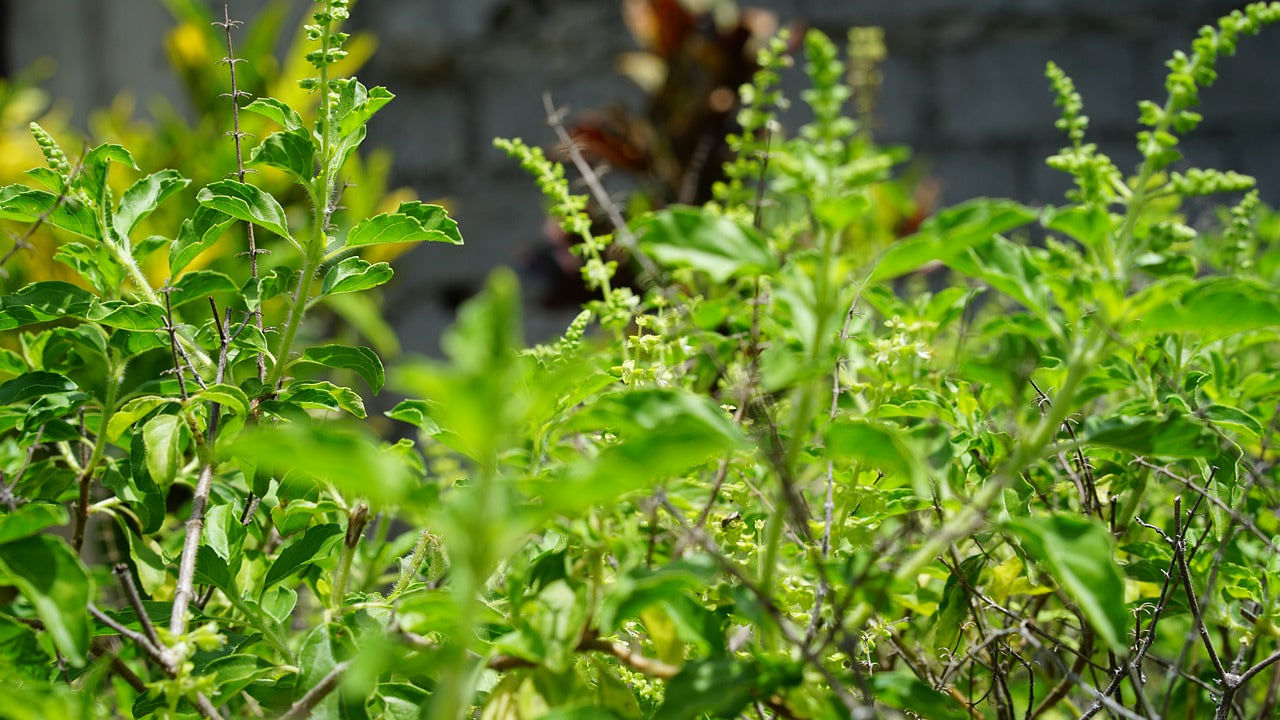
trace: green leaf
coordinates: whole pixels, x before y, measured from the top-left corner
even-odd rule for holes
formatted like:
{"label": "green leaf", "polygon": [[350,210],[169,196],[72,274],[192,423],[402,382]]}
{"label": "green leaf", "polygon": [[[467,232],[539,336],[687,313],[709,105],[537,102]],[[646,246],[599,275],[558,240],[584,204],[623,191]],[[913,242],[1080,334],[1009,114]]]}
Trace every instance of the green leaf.
{"label": "green leaf", "polygon": [[72,284],[60,281],[42,281],[29,284],[14,294],[0,298],[0,330],[10,330],[37,323],[69,318],[84,318],[96,303],[98,299],[89,292]]}
{"label": "green leaf", "polygon": [[1221,427],[1228,428],[1243,434],[1251,441],[1255,442],[1260,439],[1264,431],[1261,423],[1251,415],[1237,408],[1222,404],[1213,404],[1200,410],[1199,415],[1210,422]]}
{"label": "green leaf", "polygon": [[107,425],[107,436],[113,441],[118,440],[125,430],[157,408],[171,401],[167,398],[151,395],[134,398],[127,402],[112,415]]}
{"label": "green leaf", "polygon": [[238,292],[240,288],[227,276],[222,273],[211,270],[198,270],[182,275],[174,285],[169,297],[171,307],[176,308],[191,302],[203,300],[214,294]]}
{"label": "green leaf", "polygon": [[387,417],[416,426],[428,435],[433,435],[441,431],[441,427],[431,418],[429,402],[420,400],[404,400],[385,413]]}
{"label": "green leaf", "polygon": [[1280,292],[1255,281],[1232,277],[1197,280],[1171,280],[1156,284],[1139,293],[1132,300],[1136,331],[1144,333],[1196,332],[1212,337],[1222,337],[1243,331],[1280,326]]}
{"label": "green leaf", "polygon": [[195,574],[195,582],[205,585],[212,585],[230,596],[239,597],[235,590],[231,573],[226,561],[218,555],[216,551],[208,545],[201,545],[197,550]]}
{"label": "green leaf", "polygon": [[148,470],[153,481],[158,485],[164,486],[173,482],[182,466],[182,434],[185,424],[178,415],[158,415],[147,422],[143,427],[143,437],[146,450],[146,461]]}
{"label": "green leaf", "polygon": [[983,281],[996,290],[1019,302],[1045,321],[1048,317],[1049,297],[1048,287],[1026,248],[997,235],[968,247],[966,251],[941,259],[953,270]]}
{"label": "green leaf", "polygon": [[292,242],[293,239],[289,232],[285,212],[276,199],[268,193],[254,186],[232,180],[223,180],[212,183],[199,191],[197,201],[203,206],[211,208],[239,220],[256,224]]}
{"label": "green leaf", "polygon": [[922,718],[933,720],[970,720],[970,715],[959,708],[955,702],[941,691],[936,690],[909,671],[877,671],[870,677],[873,694],[877,702],[899,710],[908,711]]}
{"label": "green leaf", "polygon": [[0,384],[0,407],[28,401],[46,395],[74,391],[79,388],[73,381],[60,374],[44,371],[34,371]]}
{"label": "green leaf", "polygon": [[1215,457],[1221,450],[1222,441],[1210,430],[1189,417],[1174,413],[1163,419],[1152,417],[1113,416],[1099,422],[1087,423],[1083,443],[1106,446],[1145,456],[1190,458],[1203,457]]}
{"label": "green leaf", "polygon": [[137,332],[158,330],[166,327],[166,314],[164,308],[156,304],[148,302],[130,303],[123,301],[105,301],[94,306],[87,314],[87,319],[108,327]]}
{"label": "green leaf", "polygon": [[341,261],[327,272],[322,283],[322,294],[329,295],[367,290],[381,285],[390,280],[394,273],[389,264],[384,262],[371,264],[358,257],[350,257]]}
{"label": "green leaf", "polygon": [[871,281],[888,280],[916,270],[930,262],[948,259],[979,243],[989,240],[995,235],[1026,224],[1035,219],[1037,213],[1031,209],[1010,201],[977,198],[940,212],[925,222],[917,234],[894,243],[882,254],[871,275]]}
{"label": "green leaf", "polygon": [[326,557],[327,553],[344,533],[338,524],[331,523],[314,526],[308,529],[302,537],[284,547],[270,567],[263,581],[262,593],[307,566]]}
{"label": "green leaf", "polygon": [[31,224],[44,215],[46,224],[91,240],[101,240],[101,233],[94,210],[82,201],[74,197],[65,197],[60,200],[58,196],[48,191],[32,189],[22,185],[8,185],[0,189],[0,218]]}
{"label": "green leaf", "polygon": [[1116,551],[1110,532],[1094,519],[1060,513],[1045,517],[1013,518],[1007,526],[1017,537],[1027,554],[1044,565],[1059,584],[1078,605],[1086,618],[1108,645],[1119,654],[1127,654],[1131,618],[1124,602],[1124,580],[1115,558]]}
{"label": "green leaf", "polygon": [[12,511],[0,516],[0,544],[11,542],[36,534],[49,527],[67,525],[69,517],[66,508],[61,505],[39,502],[31,502],[20,505]]}
{"label": "green leaf", "polygon": [[831,424],[826,434],[825,445],[829,453],[835,457],[855,460],[892,478],[900,478],[915,487],[923,485],[925,474],[919,452],[912,447],[907,437],[898,429],[890,425],[858,419],[840,419]]}
{"label": "green leaf", "polygon": [[92,597],[92,582],[84,565],[63,539],[48,534],[39,534],[0,545],[0,571],[7,575],[7,582],[14,585],[31,602],[58,650],[72,666],[81,667],[86,659],[90,638],[87,606]]}
{"label": "green leaf", "polygon": [[333,368],[348,369],[354,371],[368,383],[374,395],[380,391],[385,381],[385,371],[380,359],[373,350],[363,347],[354,347],[334,344],[312,347],[304,351],[303,360]]}
{"label": "green leaf", "polygon": [[429,242],[444,242],[456,245],[464,244],[456,222],[449,218],[443,207],[414,201],[402,203],[396,212],[380,214],[362,221],[352,228],[348,235],[346,246],[353,247],[387,243]]}
{"label": "green leaf", "polygon": [[293,423],[275,426],[258,426],[245,430],[228,449],[237,460],[256,463],[259,474],[292,472],[350,490],[353,494],[392,504],[405,496],[418,483],[402,457],[379,446],[376,439],[361,427],[332,422],[318,423]]}
{"label": "green leaf", "polygon": [[197,208],[193,216],[183,222],[178,237],[170,244],[169,259],[170,273],[175,276],[219,239],[222,233],[234,220],[232,216],[208,206],[202,206]]}
{"label": "green leaf", "polygon": [[260,115],[272,120],[287,130],[304,130],[304,123],[300,115],[289,106],[277,99],[268,97],[256,98],[250,105],[246,105],[242,110]]}
{"label": "green leaf", "polygon": [[249,413],[250,401],[245,392],[236,386],[225,384],[215,384],[201,390],[192,396],[192,399],[217,403],[230,410],[241,417],[247,417]]}
{"label": "green leaf", "polygon": [[315,145],[310,133],[302,129],[297,129],[273,133],[263,140],[261,144],[252,150],[249,163],[270,166],[285,172],[304,185],[310,183],[315,171]]}
{"label": "green leaf", "polygon": [[294,403],[306,408],[336,410],[345,411],[360,419],[367,416],[361,397],[352,390],[326,381],[299,382],[295,381],[287,387],[280,399],[285,402]]}
{"label": "green leaf", "polygon": [[1093,205],[1087,206],[1070,206],[1062,208],[1046,208],[1042,217],[1042,225],[1046,228],[1066,235],[1087,247],[1096,248],[1100,246],[1112,229],[1112,217],[1106,209]]}
{"label": "green leaf", "polygon": [[620,441],[606,447],[595,458],[582,461],[571,470],[571,477],[534,485],[530,490],[533,495],[542,498],[543,507],[549,510],[569,513],[646,486],[655,481],[680,473],[745,445],[745,439],[726,413],[707,398],[676,390],[662,389],[643,389],[607,395],[577,415],[572,422],[573,428],[593,432],[606,431],[617,435]]}
{"label": "green leaf", "polygon": [[753,662],[742,662],[729,658],[720,658],[689,663],[666,684],[663,703],[654,716],[654,720],[692,720],[707,715],[714,718],[734,718],[757,696],[758,666]]}
{"label": "green leaf", "polygon": [[138,180],[123,193],[114,220],[115,231],[120,238],[127,239],[140,221],[152,213],[162,202],[173,194],[189,185],[191,181],[180,174],[175,170],[167,169],[146,176]]}
{"label": "green leaf", "polygon": [[733,277],[759,275],[776,269],[776,261],[762,235],[754,229],[727,217],[714,215],[699,208],[675,206],[642,217],[634,226],[640,248],[662,264],[677,267],[690,267],[707,273],[713,282],[722,283]]}
{"label": "green leaf", "polygon": [[338,136],[345,136],[357,131],[379,110],[396,97],[384,87],[378,86],[367,90],[356,78],[351,78],[341,87],[335,109],[335,116],[338,120]]}
{"label": "green leaf", "polygon": [[976,587],[986,558],[982,555],[974,555],[962,561],[958,569],[964,580],[953,572],[948,578],[943,591],[942,599],[932,618],[932,627],[930,631],[933,649],[955,648],[962,627],[970,615],[970,588]]}

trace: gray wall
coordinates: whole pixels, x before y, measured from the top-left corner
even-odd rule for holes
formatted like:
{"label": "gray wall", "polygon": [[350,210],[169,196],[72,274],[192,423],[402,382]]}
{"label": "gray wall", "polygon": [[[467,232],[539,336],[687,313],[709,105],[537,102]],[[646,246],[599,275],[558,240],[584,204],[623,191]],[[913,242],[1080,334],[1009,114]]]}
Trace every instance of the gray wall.
{"label": "gray wall", "polygon": [[[520,265],[539,241],[541,203],[531,182],[489,142],[496,135],[520,135],[535,143],[552,138],[542,121],[541,94],[550,90],[559,102],[576,109],[639,101],[639,94],[614,72],[615,56],[631,47],[617,0],[364,0],[356,5],[353,25],[376,29],[383,44],[362,79],[389,87],[400,96],[372,124],[369,145],[395,148],[397,178],[429,197],[451,197],[468,245],[455,253],[417,252],[402,262],[386,313],[403,330],[409,348],[432,350],[441,325],[495,263]],[[946,202],[989,193],[1040,202],[1059,198],[1067,183],[1042,163],[1063,142],[1052,126],[1055,111],[1042,69],[1053,58],[1073,76],[1085,99],[1093,140],[1126,167],[1134,161],[1135,102],[1142,98],[1162,98],[1163,63],[1174,49],[1187,46],[1196,27],[1241,4],[1216,0],[759,0],[745,3],[776,9],[785,20],[804,20],[840,36],[851,23],[883,25],[890,51],[881,106],[881,138],[911,145],[941,180]],[[108,101],[122,88],[140,95],[175,92],[167,73],[160,41],[169,16],[156,0],[13,0],[8,3],[7,67],[18,68],[45,54],[57,58],[61,70],[47,85],[56,96],[69,98],[78,110]],[[1239,56],[1221,62],[1221,82],[1204,94],[1206,122],[1184,145],[1195,164],[1241,170],[1259,176],[1266,199],[1280,199],[1280,31],[1244,41]],[[554,333],[566,315],[554,312],[532,319],[532,334]],[[260,0],[232,0],[232,13],[247,18]]]}

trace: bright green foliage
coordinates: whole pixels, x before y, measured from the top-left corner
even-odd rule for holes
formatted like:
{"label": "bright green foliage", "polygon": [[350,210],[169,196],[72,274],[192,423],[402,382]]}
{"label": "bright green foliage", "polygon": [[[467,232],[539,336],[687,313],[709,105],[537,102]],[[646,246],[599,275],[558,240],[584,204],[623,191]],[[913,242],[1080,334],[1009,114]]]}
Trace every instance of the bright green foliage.
{"label": "bright green foliage", "polygon": [[[50,167],[0,191],[0,219],[49,225],[76,283],[45,278],[4,288],[0,308],[0,705],[42,717],[608,718],[865,717],[1227,717],[1262,713],[1277,663],[1276,431],[1280,310],[1280,224],[1252,191],[1221,212],[1220,228],[1190,222],[1179,209],[1187,197],[1251,190],[1252,180],[1231,172],[1173,168],[1177,135],[1194,127],[1197,94],[1239,37],[1280,18],[1280,5],[1253,5],[1207,30],[1171,62],[1166,103],[1141,105],[1143,163],[1129,180],[1088,141],[1083,99],[1056,65],[1046,71],[1069,145],[1048,161],[1076,181],[1063,206],[1036,208],[986,197],[941,210],[899,238],[883,207],[905,193],[894,174],[905,153],[876,146],[866,122],[884,48],[877,31],[852,31],[847,53],[818,31],[803,38],[811,122],[789,137],[777,122],[788,43],[782,36],[763,48],[715,204],[641,212],[613,237],[598,231],[562,166],[520,139],[497,142],[532,175],[579,254],[592,299],[557,341],[526,348],[517,280],[497,271],[442,340],[444,358],[387,363],[372,348],[320,335],[311,315],[392,280],[388,248],[408,243],[461,244],[460,228],[436,204],[363,202],[334,222],[338,194],[371,118],[393,95],[345,77],[347,2],[325,0],[312,13],[308,107],[262,97],[243,109],[277,125],[245,157],[294,184],[309,213],[254,178],[189,182],[174,169],[144,174],[123,146],[100,143],[73,166],[47,132],[31,130]],[[233,226],[259,228],[271,262],[200,266]],[[140,263],[167,246],[169,278],[153,284]],[[378,418],[363,392],[407,395]],[[644,269],[634,287],[620,282],[627,261]],[[182,201],[192,209],[161,229],[168,207]]]}

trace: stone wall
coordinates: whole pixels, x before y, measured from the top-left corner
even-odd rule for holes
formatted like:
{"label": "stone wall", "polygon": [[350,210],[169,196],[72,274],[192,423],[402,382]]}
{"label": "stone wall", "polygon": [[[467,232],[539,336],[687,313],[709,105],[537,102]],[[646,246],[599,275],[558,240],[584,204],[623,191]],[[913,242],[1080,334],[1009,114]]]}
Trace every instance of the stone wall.
{"label": "stone wall", "polygon": [[[382,41],[378,55],[362,75],[367,83],[388,85],[400,96],[372,124],[369,145],[394,148],[397,178],[429,198],[449,197],[469,245],[453,253],[414,253],[403,261],[386,309],[413,349],[432,350],[440,327],[494,264],[521,265],[539,241],[542,218],[536,188],[490,143],[492,137],[517,135],[537,144],[552,138],[541,117],[544,90],[572,109],[638,103],[640,94],[614,71],[617,54],[632,48],[617,0],[364,0],[356,5],[353,25],[375,29]],[[1076,80],[1091,120],[1091,138],[1126,167],[1135,161],[1136,100],[1162,97],[1163,62],[1175,48],[1186,47],[1197,27],[1240,4],[1218,0],[757,0],[744,2],[776,10],[786,22],[806,22],[840,36],[852,24],[883,25],[889,50],[878,130],[882,139],[908,144],[941,181],[946,202],[989,193],[1041,203],[1059,198],[1067,183],[1042,163],[1063,142],[1051,124],[1056,113],[1042,68],[1054,59]],[[128,88],[140,95],[173,90],[159,45],[168,17],[158,0],[9,0],[7,30],[7,67],[21,67],[42,54],[61,60],[61,70],[48,86],[82,110]],[[1206,122],[1184,145],[1195,164],[1257,174],[1267,200],[1280,203],[1280,62],[1279,29],[1243,42],[1239,56],[1222,61],[1219,85],[1204,93]],[[562,325],[565,313],[546,313],[531,319],[532,335],[553,333]],[[248,18],[261,0],[231,1],[233,13]]]}

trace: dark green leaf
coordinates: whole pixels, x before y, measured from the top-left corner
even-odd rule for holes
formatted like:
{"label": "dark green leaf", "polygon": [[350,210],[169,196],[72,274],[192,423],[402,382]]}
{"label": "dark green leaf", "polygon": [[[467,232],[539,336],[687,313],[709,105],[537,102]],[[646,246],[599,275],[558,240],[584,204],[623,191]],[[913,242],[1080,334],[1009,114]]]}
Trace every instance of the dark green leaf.
{"label": "dark green leaf", "polygon": [[142,332],[163,329],[166,325],[166,316],[164,308],[154,303],[142,302],[132,304],[122,301],[105,301],[94,306],[87,315],[87,319],[94,321],[104,326],[131,331]]}
{"label": "dark green leaf", "polygon": [[63,539],[48,534],[39,534],[0,545],[0,569],[32,604],[57,648],[71,664],[78,667],[85,663],[90,637],[87,606],[92,597],[92,582],[84,565]]}
{"label": "dark green leaf", "polygon": [[305,567],[327,556],[327,552],[344,533],[339,525],[331,523],[310,527],[302,537],[285,546],[270,567],[263,581],[263,592]]}
{"label": "dark green leaf", "polygon": [[13,329],[36,323],[69,318],[84,318],[97,302],[96,298],[86,290],[62,281],[43,281],[29,284],[14,294],[0,298],[0,330]]}
{"label": "dark green leaf", "polygon": [[250,163],[270,166],[285,172],[304,185],[310,182],[315,170],[315,145],[309,132],[300,129],[273,133],[263,140],[261,144],[253,150],[250,156]]}
{"label": "dark green leaf", "polygon": [[201,205],[195,212],[193,216],[183,222],[178,237],[170,244],[169,259],[170,273],[175,276],[200,255],[215,244],[222,233],[234,220],[232,216],[208,206]]}
{"label": "dark green leaf", "polygon": [[203,300],[212,295],[223,293],[236,292],[240,289],[231,279],[222,273],[210,270],[197,270],[182,275],[174,285],[169,300],[171,307],[176,308],[191,302]]}
{"label": "dark green leaf", "polygon": [[254,186],[232,180],[223,180],[212,183],[199,191],[197,201],[203,206],[211,208],[239,220],[256,224],[292,242],[283,208],[272,195]]}
{"label": "dark green leaf", "polygon": [[349,369],[355,372],[367,382],[374,393],[378,393],[384,385],[385,373],[381,360],[375,352],[369,348],[338,345],[324,345],[309,348],[303,353],[304,360],[333,368]]}
{"label": "dark green leaf", "polygon": [[760,673],[755,663],[726,658],[691,662],[666,684],[664,702],[654,716],[654,720],[692,720],[707,715],[714,718],[734,718],[757,696],[757,683]]}
{"label": "dark green leaf", "polygon": [[283,402],[295,403],[305,408],[337,410],[345,411],[359,418],[364,418],[366,414],[363,402],[358,394],[349,388],[338,386],[325,381],[301,382],[295,381],[287,386],[281,398]]}
{"label": "dark green leaf", "polygon": [[0,406],[9,405],[26,401],[46,395],[56,393],[70,392],[78,389],[77,385],[65,376],[55,373],[44,371],[34,371],[0,384]]}
{"label": "dark green leaf", "polygon": [[87,204],[73,197],[65,197],[59,200],[58,196],[48,191],[32,189],[21,185],[10,185],[0,188],[0,218],[26,223],[34,222],[42,216],[46,216],[45,223],[91,240],[101,240],[101,232],[94,212]]}

